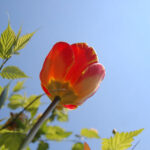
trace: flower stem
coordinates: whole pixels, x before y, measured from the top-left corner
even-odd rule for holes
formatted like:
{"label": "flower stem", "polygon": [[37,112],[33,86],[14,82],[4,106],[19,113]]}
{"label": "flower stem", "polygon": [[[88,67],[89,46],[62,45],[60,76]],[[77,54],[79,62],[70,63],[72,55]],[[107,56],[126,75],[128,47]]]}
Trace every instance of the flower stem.
{"label": "flower stem", "polygon": [[47,118],[47,116],[48,116],[50,112],[52,112],[57,105],[60,101],[60,97],[58,96],[56,96],[52,102],[48,107],[40,118],[33,127],[28,134],[23,142],[24,143],[20,146],[19,150],[24,150],[32,140],[36,134],[42,124]]}

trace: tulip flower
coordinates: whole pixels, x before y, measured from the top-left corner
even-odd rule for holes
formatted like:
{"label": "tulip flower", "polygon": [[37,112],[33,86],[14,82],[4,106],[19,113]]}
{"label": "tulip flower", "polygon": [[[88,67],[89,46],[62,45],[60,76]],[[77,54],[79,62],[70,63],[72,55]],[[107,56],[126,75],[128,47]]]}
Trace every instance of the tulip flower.
{"label": "tulip flower", "polygon": [[[86,43],[78,43],[70,45],[64,42],[59,42],[54,45],[52,49],[47,56],[44,62],[40,75],[41,85],[43,89],[47,95],[52,101],[52,102],[48,107],[43,114],[32,128],[25,139],[23,143],[18,150],[24,150],[34,137],[42,124],[46,119],[49,113],[57,106],[57,108],[61,109],[64,107],[70,109],[75,109],[84,102],[88,98],[94,94],[99,86],[100,83],[103,79],[105,75],[105,70],[103,66],[98,62],[98,58],[93,48],[88,46]],[[87,144],[85,146],[84,150],[88,150]]]}
{"label": "tulip flower", "polygon": [[41,71],[40,74],[41,85],[43,89],[49,98],[53,101],[56,96],[59,96],[61,100],[58,106],[61,107],[65,107],[70,109],[74,109],[78,106],[82,104],[84,101],[95,93],[100,83],[103,79],[105,75],[105,70],[102,64],[98,63],[98,58],[93,48],[88,46],[86,43],[78,43],[70,45],[67,43],[63,42],[59,42],[54,45],[52,49],[49,53],[45,60]]}

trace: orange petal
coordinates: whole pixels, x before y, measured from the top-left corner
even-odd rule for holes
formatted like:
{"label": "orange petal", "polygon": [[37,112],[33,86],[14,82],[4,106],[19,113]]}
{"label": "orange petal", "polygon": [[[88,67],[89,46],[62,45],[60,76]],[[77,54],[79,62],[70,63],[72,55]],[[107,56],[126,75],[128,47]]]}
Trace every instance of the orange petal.
{"label": "orange petal", "polygon": [[87,98],[93,95],[97,89],[100,83],[103,79],[105,75],[105,71],[104,67],[100,64],[99,63],[95,63],[91,65],[82,72],[82,74],[79,79],[73,86],[74,90],[75,88],[76,94],[77,92],[79,97],[78,99],[75,103],[78,105],[82,104]]}
{"label": "orange petal", "polygon": [[64,80],[69,80],[72,84],[79,78],[83,70],[88,66],[94,63],[98,62],[98,59],[96,54],[94,50],[92,49],[94,48],[88,47],[89,46],[85,43],[79,43],[71,45],[72,48],[74,53],[75,59],[75,61],[73,65],[70,69],[66,76],[66,79]]}
{"label": "orange petal", "polygon": [[41,81],[44,86],[47,86],[52,78],[54,78],[56,80],[63,80],[66,74],[72,65],[74,61],[74,56],[73,51],[70,45],[64,42],[59,42],[55,44],[52,49],[49,53],[45,60],[41,71],[40,76]]}
{"label": "orange petal", "polygon": [[84,144],[84,150],[91,150],[89,146],[85,141]]}

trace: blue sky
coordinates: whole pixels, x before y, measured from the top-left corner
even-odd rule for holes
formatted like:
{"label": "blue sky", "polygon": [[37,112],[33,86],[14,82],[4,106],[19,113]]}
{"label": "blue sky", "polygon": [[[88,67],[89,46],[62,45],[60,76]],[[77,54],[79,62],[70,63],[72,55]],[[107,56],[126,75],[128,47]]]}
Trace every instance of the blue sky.
{"label": "blue sky", "polygon": [[[44,60],[49,51],[54,44],[59,41],[65,41],[71,44],[78,42],[85,42],[96,49],[100,62],[106,67],[106,76],[99,89],[95,95],[89,99],[81,106],[77,109],[69,112],[70,119],[69,123],[60,123],[61,126],[68,130],[72,130],[76,133],[79,133],[81,128],[85,127],[98,129],[99,133],[101,137],[110,137],[113,128],[115,128],[119,131],[128,131],[145,128],[144,132],[140,136],[136,138],[136,141],[141,140],[140,144],[136,147],[136,150],[147,149],[150,147],[149,139],[150,133],[150,94],[149,90],[150,80],[150,10],[149,8],[150,4],[149,0],[66,0],[31,0],[12,0],[1,1],[0,2],[0,33],[6,28],[8,21],[7,13],[9,13],[12,27],[16,32],[22,24],[22,30],[24,34],[38,29],[38,31],[23,51],[22,49],[20,57],[16,56],[9,61],[7,65],[16,65],[22,69],[28,75],[32,77],[27,80],[26,85],[28,95],[33,94],[39,94],[43,92],[40,86],[39,74]],[[72,143],[67,142],[59,143],[52,142],[51,149],[56,150],[60,149],[69,150]],[[87,140],[92,150],[100,149],[100,141],[96,140]],[[46,106],[41,106],[40,111],[43,112]],[[7,81],[1,80],[1,84],[4,85]],[[44,101],[50,101],[45,96]]]}

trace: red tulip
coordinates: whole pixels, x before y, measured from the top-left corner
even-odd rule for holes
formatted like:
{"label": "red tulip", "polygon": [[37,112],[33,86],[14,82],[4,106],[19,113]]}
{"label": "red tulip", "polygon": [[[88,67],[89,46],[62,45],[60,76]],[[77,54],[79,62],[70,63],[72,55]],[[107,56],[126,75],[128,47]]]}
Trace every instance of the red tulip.
{"label": "red tulip", "polygon": [[41,71],[40,74],[41,85],[43,89],[50,99],[53,100],[58,95],[61,99],[59,106],[62,107],[62,106],[70,109],[74,109],[78,106],[82,104],[84,101],[95,93],[100,83],[103,79],[105,75],[105,70],[103,66],[99,62],[98,64],[98,59],[96,54],[94,50],[85,43],[78,43],[70,45],[64,42],[59,42],[54,45],[52,49],[49,53],[45,60]]}

